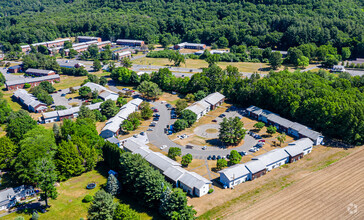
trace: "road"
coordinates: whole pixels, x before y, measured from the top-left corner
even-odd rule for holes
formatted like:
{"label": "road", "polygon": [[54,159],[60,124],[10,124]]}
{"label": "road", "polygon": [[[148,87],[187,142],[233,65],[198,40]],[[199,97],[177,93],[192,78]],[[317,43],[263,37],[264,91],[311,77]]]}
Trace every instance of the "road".
{"label": "road", "polygon": [[158,148],[163,145],[167,145],[167,148],[163,150],[167,152],[170,147],[177,147],[181,148],[183,155],[189,153],[196,159],[206,159],[210,155],[216,155],[225,156],[230,153],[231,150],[236,150],[239,152],[244,151],[248,152],[248,150],[258,142],[252,136],[246,135],[244,141],[244,145],[230,149],[226,149],[217,147],[209,147],[205,150],[202,150],[202,146],[196,146],[192,149],[187,149],[186,146],[182,146],[175,143],[171,140],[168,137],[164,132],[164,128],[168,125],[173,124],[175,120],[170,119],[170,112],[165,105],[159,102],[155,102],[151,104],[153,104],[155,108],[159,109],[160,118],[157,124],[152,130],[154,131],[148,132],[148,136],[150,143],[158,147]]}

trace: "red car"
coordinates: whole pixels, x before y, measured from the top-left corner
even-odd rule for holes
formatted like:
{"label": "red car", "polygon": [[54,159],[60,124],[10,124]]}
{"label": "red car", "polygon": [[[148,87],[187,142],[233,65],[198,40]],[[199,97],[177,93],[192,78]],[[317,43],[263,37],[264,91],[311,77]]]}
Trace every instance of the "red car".
{"label": "red car", "polygon": [[158,109],[154,109],[154,112],[159,112],[159,110]]}
{"label": "red car", "polygon": [[265,142],[265,140],[260,140],[257,142]]}

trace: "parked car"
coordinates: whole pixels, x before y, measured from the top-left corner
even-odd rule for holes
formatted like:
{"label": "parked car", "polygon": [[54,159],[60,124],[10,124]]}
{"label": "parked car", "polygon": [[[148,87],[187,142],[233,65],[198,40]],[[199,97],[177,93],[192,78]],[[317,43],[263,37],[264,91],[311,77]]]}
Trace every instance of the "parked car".
{"label": "parked car", "polygon": [[249,151],[252,152],[256,152],[256,149],[254,148],[250,148]]}
{"label": "parked car", "polygon": [[60,97],[65,97],[67,95],[64,93],[60,95],[62,96]]}
{"label": "parked car", "polygon": [[159,112],[159,110],[158,109],[154,109],[154,112]]}
{"label": "parked car", "polygon": [[140,135],[144,136],[145,134],[145,132],[141,132]]}
{"label": "parked car", "polygon": [[134,134],[133,137],[136,138],[138,137],[138,134]]}
{"label": "parked car", "polygon": [[169,109],[173,108],[172,107],[172,105],[168,103],[167,102],[166,107]]}
{"label": "parked car", "polygon": [[60,91],[62,91],[62,89],[57,90]]}
{"label": "parked car", "polygon": [[72,98],[69,98],[68,101],[72,100]]}
{"label": "parked car", "polygon": [[207,158],[207,160],[211,160],[212,158],[210,154]]}
{"label": "parked car", "polygon": [[186,145],[186,148],[189,149],[193,149],[193,146],[191,145]]}
{"label": "parked car", "polygon": [[218,160],[222,158],[221,157],[219,154],[217,157]]}
{"label": "parked car", "polygon": [[217,120],[215,119],[213,119],[212,122],[217,122]]}
{"label": "parked car", "polygon": [[212,157],[212,160],[216,160],[216,156],[214,154]]}
{"label": "parked car", "polygon": [[154,116],[153,121],[159,121],[159,117],[155,117]]}
{"label": "parked car", "polygon": [[152,116],[156,117],[160,117],[160,115],[159,114],[155,114]]}
{"label": "parked car", "polygon": [[265,140],[263,139],[261,140],[257,141],[259,142],[265,142]]}
{"label": "parked car", "polygon": [[203,146],[202,149],[202,150],[206,150],[207,148],[207,146]]}
{"label": "parked car", "polygon": [[226,157],[228,160],[230,158],[230,154],[227,154]]}
{"label": "parked car", "polygon": [[246,155],[247,155],[247,152],[246,151],[242,151],[243,154]]}
{"label": "parked car", "polygon": [[162,150],[168,147],[166,146],[168,145],[163,145],[159,148]]}
{"label": "parked car", "polygon": [[218,115],[220,116],[218,117],[222,118],[226,116],[225,114]]}

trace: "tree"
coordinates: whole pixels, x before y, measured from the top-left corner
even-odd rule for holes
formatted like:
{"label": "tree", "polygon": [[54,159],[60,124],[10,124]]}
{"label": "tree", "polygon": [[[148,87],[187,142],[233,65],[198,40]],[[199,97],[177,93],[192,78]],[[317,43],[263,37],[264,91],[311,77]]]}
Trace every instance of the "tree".
{"label": "tree", "polygon": [[123,105],[127,104],[127,102],[126,98],[120,97],[118,97],[116,103],[118,106],[119,107],[123,106]]}
{"label": "tree", "polygon": [[304,68],[308,66],[309,64],[309,58],[305,57],[306,56],[301,56],[297,61],[298,68],[299,67]]}
{"label": "tree", "polygon": [[105,190],[105,191],[109,193],[113,196],[115,196],[119,193],[120,189],[120,184],[117,178],[112,174],[110,174],[107,180],[107,184]]}
{"label": "tree", "polygon": [[62,141],[58,146],[57,151],[55,155],[54,162],[57,169],[58,177],[59,180],[64,181],[74,176],[75,176],[79,175],[85,171],[85,170],[83,166],[83,159],[80,155],[78,151],[78,147],[71,141],[66,141],[62,140]]}
{"label": "tree", "polygon": [[170,147],[168,153],[168,157],[174,160],[176,160],[177,155],[178,156],[181,156],[181,149],[178,147]]}
{"label": "tree", "polygon": [[338,59],[333,55],[329,55],[331,54],[327,55],[324,62],[322,62],[323,66],[327,68],[332,68],[333,66],[338,64]]}
{"label": "tree", "polygon": [[92,91],[91,91],[90,87],[86,86],[84,86],[80,88],[79,91],[79,95],[84,98],[89,98],[90,95]]}
{"label": "tree", "polygon": [[16,145],[11,141],[11,139],[5,136],[0,138],[0,170],[9,169],[12,162],[15,158],[17,149]]}
{"label": "tree", "polygon": [[58,194],[56,189],[54,185],[57,179],[56,170],[55,166],[50,158],[42,158],[35,163],[35,178],[38,186],[42,191],[41,197],[45,200],[46,204],[46,207],[48,207],[48,198],[55,199],[57,198]]}
{"label": "tree", "polygon": [[234,165],[240,163],[240,162],[242,158],[242,157],[236,150],[232,150],[230,153],[229,160],[230,165]]}
{"label": "tree", "polygon": [[139,220],[140,218],[140,217],[137,212],[130,208],[130,206],[125,204],[121,204],[119,203],[116,208],[115,211],[114,215],[113,220]]}
{"label": "tree", "polygon": [[223,168],[227,167],[227,162],[223,157],[222,159],[218,159],[217,162],[217,168],[218,170],[222,170]]}
{"label": "tree", "polygon": [[99,84],[103,86],[105,86],[108,82],[106,78],[107,77],[100,77],[100,81]]}
{"label": "tree", "polygon": [[229,46],[229,42],[227,38],[223,37],[220,37],[216,43],[219,49],[220,48],[227,48]]}
{"label": "tree", "polygon": [[47,47],[43,45],[39,45],[37,49],[39,53],[41,53],[45,55],[48,55],[49,53],[48,48]]}
{"label": "tree", "polygon": [[267,133],[271,136],[277,132],[277,128],[276,127],[271,125],[272,126],[267,127]]}
{"label": "tree", "polygon": [[38,220],[39,219],[39,215],[37,211],[33,211],[32,215],[31,220]]}
{"label": "tree", "polygon": [[284,133],[280,135],[277,137],[277,139],[280,143],[280,147],[282,144],[283,143],[284,143],[286,139],[286,134]]}
{"label": "tree", "polygon": [[64,44],[64,49],[68,49],[72,48],[72,42],[69,41],[65,41]]}
{"label": "tree", "polygon": [[223,143],[228,144],[236,145],[240,143],[242,139],[244,139],[246,132],[246,131],[243,127],[244,125],[237,116],[234,118],[224,118],[222,122],[220,124],[220,129],[219,138]]}
{"label": "tree", "polygon": [[349,47],[343,47],[342,50],[342,59],[345,60],[349,59],[351,55],[351,52]]}
{"label": "tree", "polygon": [[181,118],[185,120],[188,124],[188,127],[191,127],[193,123],[197,120],[197,115],[195,113],[188,109],[186,109],[181,112]]}
{"label": "tree", "polygon": [[288,62],[296,66],[298,66],[298,59],[303,56],[303,54],[301,50],[295,47],[291,47],[291,49],[290,47],[287,53],[287,58],[286,58]]}
{"label": "tree", "polygon": [[71,59],[75,58],[78,54],[79,53],[75,50],[71,48],[68,53],[69,60],[70,59]]}
{"label": "tree", "polygon": [[206,92],[202,91],[204,90],[200,90],[195,93],[194,94],[194,100],[197,101],[201,100],[207,96]]}
{"label": "tree", "polygon": [[131,68],[132,66],[132,61],[129,59],[131,58],[125,57],[122,59],[121,58],[121,63],[123,67],[127,68]]}
{"label": "tree", "polygon": [[276,51],[274,52],[273,52],[269,58],[269,62],[272,68],[275,69],[279,68],[281,65],[283,60],[282,59],[282,54],[280,52]]}
{"label": "tree", "polygon": [[40,87],[44,90],[49,94],[55,92],[56,90],[51,83],[47,81],[44,81],[40,83],[39,86]]}
{"label": "tree", "polygon": [[117,114],[119,109],[117,107],[114,101],[109,99],[110,100],[107,100],[100,105],[100,110],[101,114],[106,116],[108,119],[116,115]]}
{"label": "tree", "polygon": [[97,59],[99,54],[99,50],[97,45],[93,44],[93,45],[88,46],[87,53],[88,51],[92,59]]}
{"label": "tree", "polygon": [[266,125],[262,122],[257,122],[256,125],[255,123],[253,127],[259,131]]}
{"label": "tree", "polygon": [[128,132],[134,130],[134,126],[132,122],[128,120],[124,120],[121,126],[121,127],[123,131]]}
{"label": "tree", "polygon": [[20,216],[18,216],[13,220],[25,220],[24,217]]}
{"label": "tree", "polygon": [[153,51],[155,48],[156,47],[152,44],[148,44],[148,50]]}
{"label": "tree", "polygon": [[186,108],[188,107],[188,105],[186,101],[187,100],[182,99],[178,99],[180,100],[177,100],[176,105],[176,112],[178,116],[180,116],[182,111]]}
{"label": "tree", "polygon": [[157,99],[161,94],[162,96],[162,92],[161,90],[156,83],[147,81],[143,81],[137,88],[138,91],[144,96],[148,98]]}
{"label": "tree", "polygon": [[213,54],[209,56],[204,60],[210,65],[208,66],[211,66],[215,64],[220,61],[220,55],[218,54]]}
{"label": "tree", "polygon": [[174,124],[173,127],[174,131],[178,132],[183,130],[187,128],[189,125],[187,121],[183,119],[177,119]]}
{"label": "tree", "polygon": [[113,196],[103,190],[100,190],[94,195],[94,199],[88,210],[88,214],[87,218],[90,220],[101,220],[99,219],[108,220],[112,220],[113,218],[114,213],[115,205],[113,202]]}
{"label": "tree", "polygon": [[184,219],[186,220],[195,219],[194,214],[195,216],[196,212],[192,207],[187,205],[187,201],[186,194],[183,190],[179,188],[175,188],[171,190],[170,189],[169,187],[165,187],[165,188],[162,194],[160,204],[159,211],[163,217],[164,216],[167,219]]}
{"label": "tree", "polygon": [[17,143],[22,139],[23,139],[25,133],[36,127],[37,124],[35,120],[33,120],[29,113],[23,110],[19,110],[18,112],[13,112],[9,115],[8,122],[8,123],[6,127],[6,134],[10,139],[16,143]]}
{"label": "tree", "polygon": [[150,107],[150,104],[147,102],[143,102],[141,105],[141,117],[146,120],[152,117],[153,115],[153,111]]}
{"label": "tree", "polygon": [[100,70],[101,70],[102,66],[100,60],[96,59],[93,61],[93,70],[96,72]]}
{"label": "tree", "polygon": [[181,162],[182,166],[186,167],[192,162],[192,158],[193,159],[191,154],[187,154],[183,156],[182,155],[182,160]]}
{"label": "tree", "polygon": [[170,54],[169,58],[168,58],[171,63],[173,61],[175,66],[180,66],[181,63],[185,63],[185,56],[181,54],[177,51],[174,51],[174,52]]}
{"label": "tree", "polygon": [[194,94],[189,93],[189,95],[188,93],[185,97],[185,100],[189,101],[187,102],[192,102],[196,99],[195,98]]}

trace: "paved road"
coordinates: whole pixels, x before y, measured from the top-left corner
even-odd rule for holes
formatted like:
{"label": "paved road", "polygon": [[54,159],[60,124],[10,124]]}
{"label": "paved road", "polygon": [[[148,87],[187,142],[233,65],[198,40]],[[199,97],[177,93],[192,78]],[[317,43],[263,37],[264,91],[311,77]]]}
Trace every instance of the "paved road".
{"label": "paved road", "polygon": [[[81,105],[82,101],[81,99],[76,99],[74,98],[68,101],[68,99],[64,97],[60,96],[63,94],[68,94],[69,92],[69,88],[58,91],[56,92],[58,93],[54,93],[50,94],[52,97],[54,101],[54,104],[52,105],[59,106],[61,105],[67,107],[65,108],[69,108],[73,107],[68,103],[78,103],[79,107]],[[80,87],[79,85],[78,87],[74,87],[74,89],[79,89]]]}
{"label": "paved road", "polygon": [[198,73],[202,72],[202,69],[192,68],[174,67],[163,66],[149,65],[145,65],[133,64],[132,69],[139,69],[137,70],[144,69],[155,69],[168,68],[173,72],[183,72],[187,73],[191,72]]}
{"label": "paved road", "polygon": [[164,128],[168,125],[173,124],[174,120],[170,119],[170,112],[164,105],[159,102],[154,102],[153,105],[159,110],[160,118],[157,124],[154,128],[152,132],[148,132],[148,136],[151,143],[159,148],[163,145],[167,145],[167,148],[163,150],[168,152],[169,147],[178,147],[182,149],[182,154],[186,154],[188,153],[192,154],[195,159],[206,159],[210,155],[216,155],[225,156],[230,153],[231,150],[236,150],[239,152],[244,151],[248,152],[248,150],[258,142],[252,136],[246,135],[244,141],[244,145],[230,149],[226,149],[217,147],[209,147],[205,150],[202,150],[202,146],[196,146],[192,149],[187,149],[186,146],[182,146],[175,143],[171,140],[168,137],[164,132]]}
{"label": "paved road", "polygon": [[364,75],[364,71],[356,70],[350,70],[346,69],[346,73],[347,72],[352,76],[363,76]]}
{"label": "paved road", "polygon": [[320,68],[320,65],[312,67],[302,70],[300,70],[300,72],[304,72],[309,71],[315,69]]}

